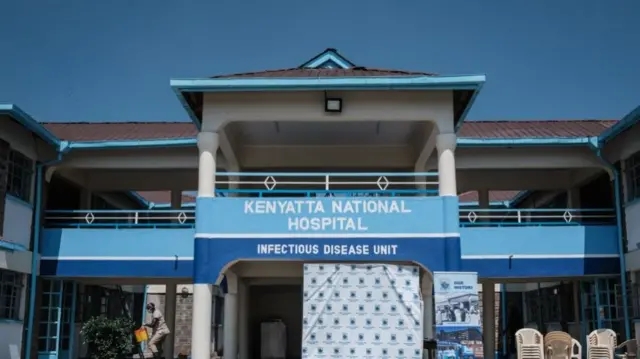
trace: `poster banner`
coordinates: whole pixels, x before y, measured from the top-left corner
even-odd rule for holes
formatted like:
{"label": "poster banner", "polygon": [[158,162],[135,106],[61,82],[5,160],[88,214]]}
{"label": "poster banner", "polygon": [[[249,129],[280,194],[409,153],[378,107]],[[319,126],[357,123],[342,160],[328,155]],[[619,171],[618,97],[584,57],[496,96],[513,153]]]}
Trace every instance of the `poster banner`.
{"label": "poster banner", "polygon": [[481,315],[479,305],[477,278],[477,272],[434,272],[434,290],[436,335],[438,343],[438,359],[452,359],[457,358],[463,359],[483,358],[481,325]]}
{"label": "poster banner", "polygon": [[304,263],[302,359],[422,359],[423,318],[422,314],[423,304],[420,289],[419,267],[406,265],[345,263],[338,264],[316,263]]}

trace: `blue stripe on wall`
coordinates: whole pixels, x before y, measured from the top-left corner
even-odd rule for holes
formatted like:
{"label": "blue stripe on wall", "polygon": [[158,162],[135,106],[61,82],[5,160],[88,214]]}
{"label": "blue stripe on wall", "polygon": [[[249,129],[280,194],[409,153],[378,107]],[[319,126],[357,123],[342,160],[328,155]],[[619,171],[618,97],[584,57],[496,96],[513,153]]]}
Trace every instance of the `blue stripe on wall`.
{"label": "blue stripe on wall", "polygon": [[492,256],[499,255],[509,256],[514,255],[600,255],[605,254],[618,255],[618,246],[616,226],[529,226],[525,227],[465,227],[460,229],[462,255],[488,255]]}
{"label": "blue stripe on wall", "polygon": [[[552,258],[548,259],[475,259],[462,259],[461,270],[465,271],[478,272],[480,278],[516,278],[573,276],[619,274],[619,258]],[[187,260],[177,262],[168,260],[164,261],[134,260],[41,260],[41,275],[51,276],[84,277],[105,277],[182,278],[190,282],[193,277],[193,261]],[[211,283],[217,279],[217,274],[204,272],[198,275],[205,278],[212,278]],[[215,260],[202,269],[215,265]],[[355,260],[343,260],[348,263]]]}
{"label": "blue stripe on wall", "polygon": [[531,259],[514,259],[510,260],[506,258],[504,259],[462,259],[462,265],[463,271],[478,272],[479,277],[486,278],[548,277],[575,276],[613,274],[619,274],[619,258],[561,258]]}
{"label": "blue stripe on wall", "polygon": [[41,256],[46,257],[172,257],[193,257],[193,239],[195,232],[194,228],[177,229],[96,229],[92,228],[82,229],[44,229],[41,246]]}
{"label": "blue stripe on wall", "polygon": [[193,260],[95,260],[41,260],[40,269],[40,274],[47,276],[74,277],[125,277],[148,278],[185,278],[190,283],[193,276]]}

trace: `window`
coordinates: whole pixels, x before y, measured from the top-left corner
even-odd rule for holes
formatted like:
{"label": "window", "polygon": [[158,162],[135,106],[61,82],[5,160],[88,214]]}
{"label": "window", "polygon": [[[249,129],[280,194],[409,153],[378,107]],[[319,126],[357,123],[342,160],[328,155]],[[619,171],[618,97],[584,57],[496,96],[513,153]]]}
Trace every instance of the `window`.
{"label": "window", "polygon": [[640,152],[637,152],[627,159],[625,161],[625,178],[627,197],[627,201],[631,201],[640,198]]}
{"label": "window", "polygon": [[19,152],[12,150],[9,154],[8,176],[7,183],[7,193],[30,203],[31,191],[31,186],[33,174],[33,161]]}
{"label": "window", "polygon": [[20,304],[23,286],[23,274],[16,272],[5,270],[0,270],[0,318],[7,319],[19,320]]}

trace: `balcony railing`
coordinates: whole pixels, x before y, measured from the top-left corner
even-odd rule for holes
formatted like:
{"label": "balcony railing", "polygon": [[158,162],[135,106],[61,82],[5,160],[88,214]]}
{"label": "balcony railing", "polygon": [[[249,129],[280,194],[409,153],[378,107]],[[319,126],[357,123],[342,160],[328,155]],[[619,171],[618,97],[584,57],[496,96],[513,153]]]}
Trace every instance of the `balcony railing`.
{"label": "balcony railing", "polygon": [[556,226],[579,225],[610,225],[616,223],[615,211],[612,209],[530,209],[526,208],[520,209],[460,209],[460,227],[469,227],[473,226],[480,227],[523,226]]}
{"label": "balcony railing", "polygon": [[191,228],[195,226],[195,210],[48,210],[45,215],[45,226],[48,228],[117,228]]}
{"label": "balcony railing", "polygon": [[373,196],[425,196],[438,194],[438,174],[431,172],[413,172],[343,173],[299,172],[264,173],[260,172],[223,172],[216,174],[216,192],[217,196],[250,197],[304,197]]}
{"label": "balcony railing", "polygon": [[[46,212],[45,221],[46,228],[190,228],[195,226],[195,210],[182,209],[184,210],[54,210]],[[615,214],[613,210],[603,209],[459,209],[460,226],[465,227],[540,226],[593,225],[608,225],[615,224]]]}

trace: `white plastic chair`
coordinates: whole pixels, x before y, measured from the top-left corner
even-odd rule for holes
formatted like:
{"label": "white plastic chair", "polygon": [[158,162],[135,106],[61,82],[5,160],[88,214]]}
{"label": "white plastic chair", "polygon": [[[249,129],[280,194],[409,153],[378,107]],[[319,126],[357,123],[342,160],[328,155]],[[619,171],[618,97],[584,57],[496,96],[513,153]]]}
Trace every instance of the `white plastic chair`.
{"label": "white plastic chair", "polygon": [[524,328],[517,331],[515,335],[517,350],[517,359],[544,359],[544,342],[542,334],[537,330],[530,328]]}
{"label": "white plastic chair", "polygon": [[568,333],[561,331],[554,331],[547,333],[544,337],[544,342],[546,353],[546,359],[569,359],[572,357],[573,343],[573,339]]}
{"label": "white plastic chair", "polygon": [[612,329],[596,329],[587,336],[587,359],[614,359],[614,354],[617,343],[617,335]]}
{"label": "white plastic chair", "polygon": [[572,339],[572,346],[571,355],[571,359],[582,359],[582,347],[580,343],[580,342],[575,339]]}

